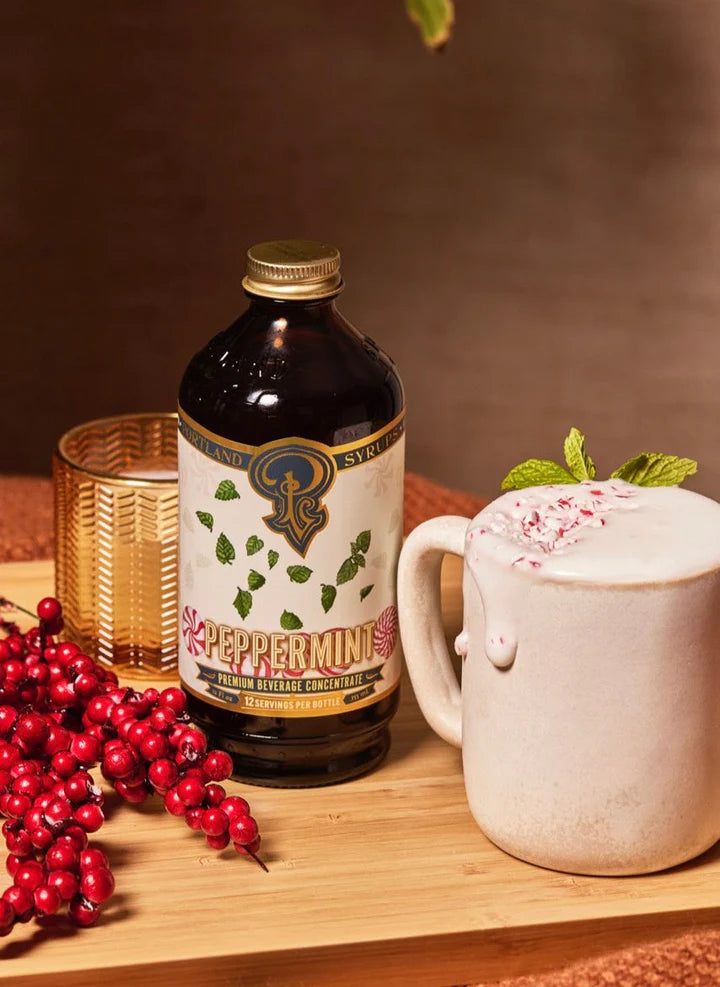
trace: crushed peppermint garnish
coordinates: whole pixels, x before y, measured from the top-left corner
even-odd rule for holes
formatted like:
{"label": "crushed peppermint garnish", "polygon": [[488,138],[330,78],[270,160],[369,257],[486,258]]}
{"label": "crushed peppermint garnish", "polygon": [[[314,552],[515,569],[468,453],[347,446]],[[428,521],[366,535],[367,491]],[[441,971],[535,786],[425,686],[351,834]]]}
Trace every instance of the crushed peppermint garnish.
{"label": "crushed peppermint garnish", "polygon": [[[582,538],[583,529],[605,526],[607,515],[617,508],[626,509],[635,507],[631,500],[638,494],[628,483],[608,483],[603,490],[597,486],[597,482],[587,481],[572,487],[572,494],[564,486],[559,497],[551,492],[558,489],[557,485],[550,485],[540,488],[528,488],[524,495],[516,498],[509,509],[498,509],[482,515],[482,528],[476,529],[477,534],[491,533],[511,540],[522,546],[545,554],[562,552]],[[512,560],[512,565],[525,565],[538,569],[542,563],[525,555],[519,555]]]}

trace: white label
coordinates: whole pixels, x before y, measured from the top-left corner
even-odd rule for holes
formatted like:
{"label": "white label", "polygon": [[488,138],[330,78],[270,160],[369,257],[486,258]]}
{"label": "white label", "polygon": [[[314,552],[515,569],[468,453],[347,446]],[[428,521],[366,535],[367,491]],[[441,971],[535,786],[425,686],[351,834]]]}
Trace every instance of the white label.
{"label": "white label", "polygon": [[180,510],[180,621],[179,670],[184,686],[204,701],[240,713],[273,717],[309,717],[349,712],[376,702],[397,688],[401,667],[396,601],[396,571],[403,530],[404,414],[379,432],[350,444],[332,447],[295,437],[252,448],[210,433],[180,411],[178,446]]}

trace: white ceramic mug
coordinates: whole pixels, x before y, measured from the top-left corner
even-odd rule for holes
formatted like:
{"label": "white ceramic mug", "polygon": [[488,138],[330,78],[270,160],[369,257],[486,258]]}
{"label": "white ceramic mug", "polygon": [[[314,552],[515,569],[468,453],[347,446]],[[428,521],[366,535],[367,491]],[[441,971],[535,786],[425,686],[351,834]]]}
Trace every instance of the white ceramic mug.
{"label": "white ceramic mug", "polygon": [[[561,581],[536,575],[524,597],[517,628],[517,649],[512,661],[488,656],[484,600],[466,558],[463,577],[464,611],[462,693],[448,654],[440,615],[440,568],[444,553],[465,554],[469,519],[449,515],[421,524],[406,540],[399,566],[399,620],[406,660],[419,705],[433,729],[448,742],[462,748],[466,790],[471,812],[486,836],[510,854],[545,867],[576,873],[615,875],[650,872],[681,863],[703,852],[720,838],[720,568],[715,567],[689,578],[628,584]],[[521,571],[509,570],[508,583],[527,578]]]}

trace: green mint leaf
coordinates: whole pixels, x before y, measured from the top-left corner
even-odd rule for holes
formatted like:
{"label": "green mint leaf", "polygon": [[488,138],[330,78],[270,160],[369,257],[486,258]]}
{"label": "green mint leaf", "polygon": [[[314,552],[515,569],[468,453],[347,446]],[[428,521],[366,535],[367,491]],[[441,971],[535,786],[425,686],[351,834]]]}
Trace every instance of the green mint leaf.
{"label": "green mint leaf", "polygon": [[341,585],[351,580],[357,575],[358,569],[358,564],[351,558],[347,558],[342,564],[338,571],[336,580],[337,585]]}
{"label": "green mint leaf", "polygon": [[227,479],[220,482],[214,495],[216,499],[223,501],[227,501],[241,498],[236,489],[233,481]]}
{"label": "green mint leaf", "polygon": [[697,462],[693,460],[659,453],[644,452],[629,460],[611,474],[611,479],[621,479],[639,486],[673,486],[681,484],[688,476],[694,475],[697,471]]}
{"label": "green mint leaf", "polygon": [[454,21],[454,9],[453,0],[405,0],[407,13],[411,21],[418,27],[424,44],[431,49],[438,49],[443,47],[449,40]]}
{"label": "green mint leaf", "polygon": [[324,612],[328,613],[335,601],[337,593],[335,586],[328,584],[322,584],[321,591],[321,602]]}
{"label": "green mint leaf", "polygon": [[234,547],[224,533],[221,533],[218,538],[216,546],[216,558],[223,564],[230,564],[235,559],[236,555]]}
{"label": "green mint leaf", "polygon": [[366,561],[363,555],[357,554],[352,556],[352,560],[358,567],[363,568],[366,566]]}
{"label": "green mint leaf", "polygon": [[548,484],[571,483],[578,482],[575,477],[560,465],[550,460],[529,459],[515,467],[509,472],[500,485],[502,490],[522,489],[528,487]]}
{"label": "green mint leaf", "polygon": [[312,574],[312,570],[305,566],[301,565],[287,566],[287,572],[292,582],[299,583],[306,583]]}
{"label": "green mint leaf", "polygon": [[365,530],[358,535],[356,541],[358,549],[362,553],[367,553],[370,547],[371,539],[371,530]]}
{"label": "green mint leaf", "polygon": [[586,452],[585,443],[585,437],[577,428],[572,427],[564,442],[564,454],[568,468],[577,481],[592,480],[596,475],[596,468],[593,461]]}
{"label": "green mint leaf", "polygon": [[268,565],[271,570],[277,563],[279,559],[279,553],[272,549],[268,551]]}
{"label": "green mint leaf", "polygon": [[261,550],[264,546],[264,542],[256,535],[251,535],[246,542],[246,551],[248,556],[252,556]]}
{"label": "green mint leaf", "polygon": [[248,615],[252,607],[252,594],[246,590],[240,589],[238,586],[238,591],[235,600],[233,601],[233,605],[242,619],[245,619]]}
{"label": "green mint leaf", "polygon": [[292,631],[300,629],[303,627],[303,623],[297,615],[289,611],[284,610],[280,618],[280,624],[281,628],[288,631]]}
{"label": "green mint leaf", "polygon": [[213,530],[214,521],[213,517],[210,513],[202,511],[196,511],[196,515],[201,524],[203,525],[211,531]]}
{"label": "green mint leaf", "polygon": [[362,588],[360,591],[360,600],[363,601],[370,593],[374,587],[374,584],[371,584]]}
{"label": "green mint leaf", "polygon": [[264,576],[252,568],[248,575],[248,588],[253,591],[260,589],[265,584],[266,580],[265,576]]}

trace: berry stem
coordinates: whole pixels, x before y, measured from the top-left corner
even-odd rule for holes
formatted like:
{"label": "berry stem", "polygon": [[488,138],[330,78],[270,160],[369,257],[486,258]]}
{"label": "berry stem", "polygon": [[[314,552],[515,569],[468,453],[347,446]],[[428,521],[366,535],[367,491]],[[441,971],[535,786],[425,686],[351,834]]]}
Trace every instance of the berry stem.
{"label": "berry stem", "polygon": [[17,604],[2,596],[0,596],[0,608],[21,612],[37,620],[36,614],[29,610]]}
{"label": "berry stem", "polygon": [[268,868],[262,859],[255,853],[247,848],[245,848],[247,853],[262,869],[265,873],[269,873]]}

